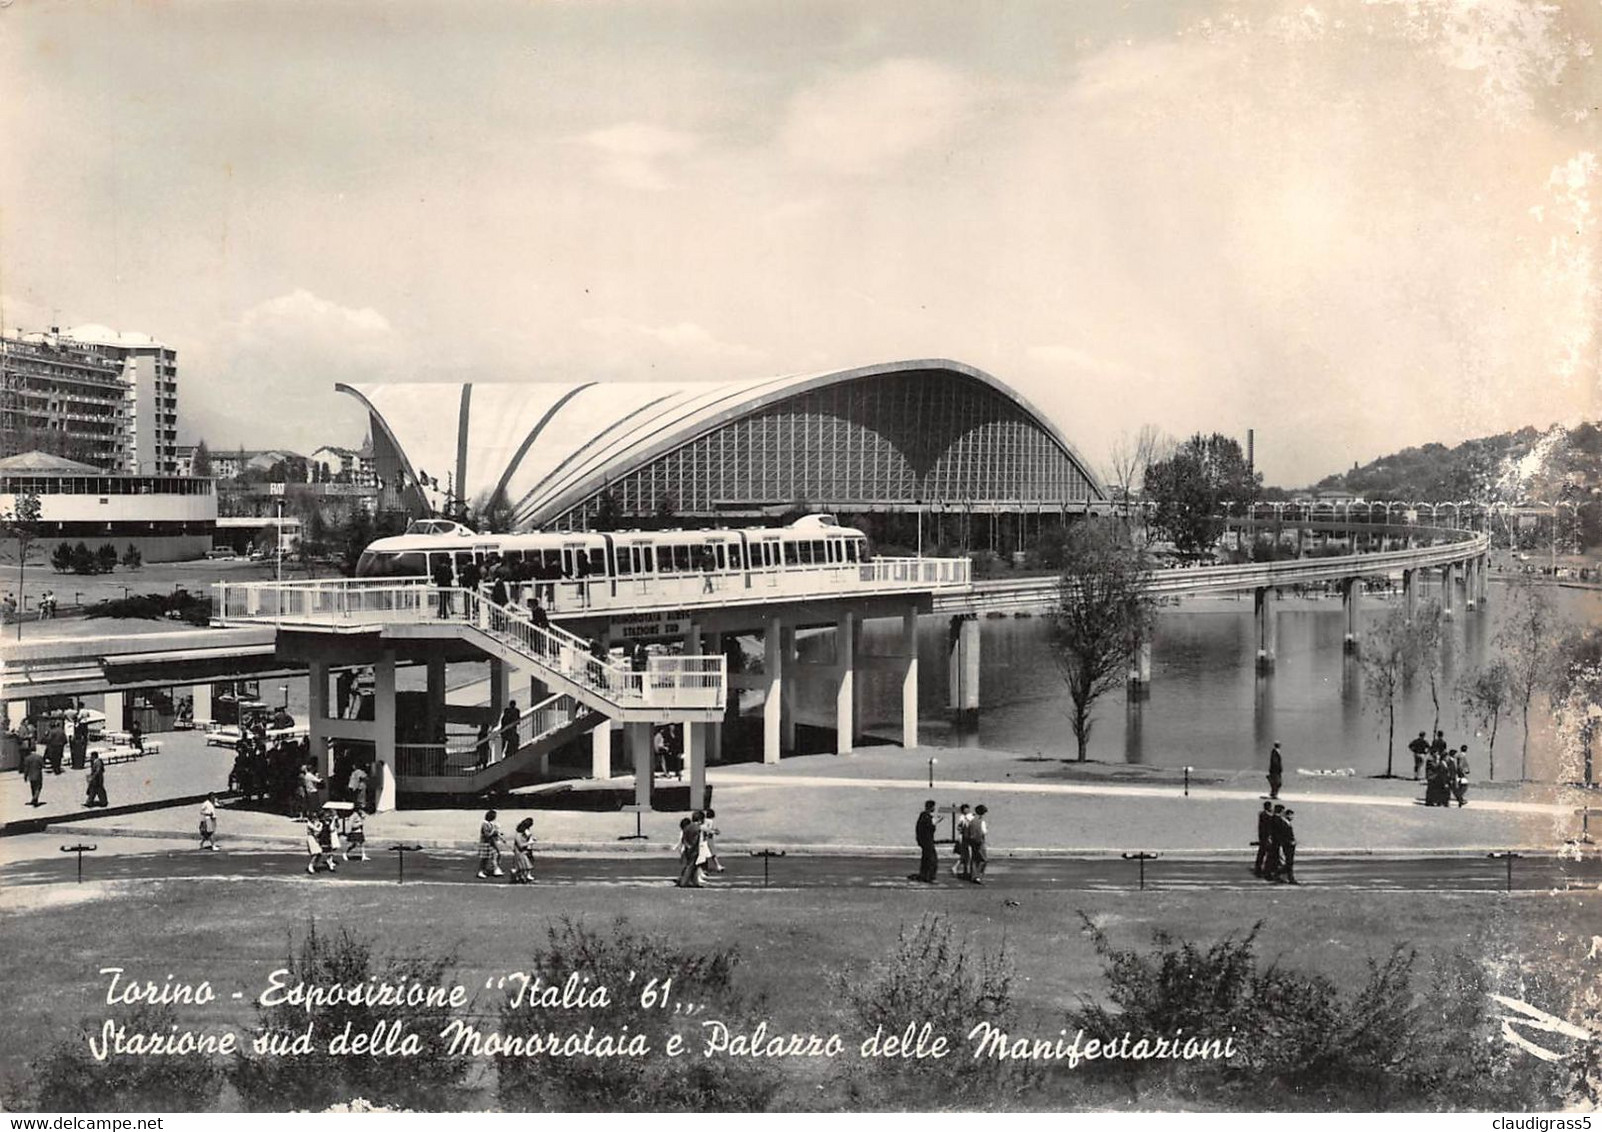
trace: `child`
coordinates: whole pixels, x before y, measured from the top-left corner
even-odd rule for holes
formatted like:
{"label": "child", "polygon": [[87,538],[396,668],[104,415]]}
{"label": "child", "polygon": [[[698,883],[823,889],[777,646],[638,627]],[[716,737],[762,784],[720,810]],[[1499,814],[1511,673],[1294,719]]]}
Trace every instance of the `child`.
{"label": "child", "polygon": [[531,836],[532,818],[524,818],[517,826],[513,843],[514,861],[510,882],[516,884],[527,884],[532,882],[532,844],[535,839]]}
{"label": "child", "polygon": [[350,814],[346,820],[346,843],[343,855],[344,860],[349,862],[352,849],[357,851],[359,860],[364,861],[369,860],[365,851],[365,817],[361,808],[357,807]]}
{"label": "child", "polygon": [[203,850],[217,851],[217,847],[214,842],[214,837],[217,824],[214,794],[208,794],[207,799],[200,808],[199,832],[200,838],[199,848]]}
{"label": "child", "polygon": [[325,810],[321,815],[318,831],[318,840],[320,861],[325,864],[330,872],[335,870],[334,854],[339,848],[339,840],[333,814]]}
{"label": "child", "polygon": [[479,842],[479,878],[497,877],[505,875],[499,864],[501,853],[500,846],[504,839],[496,821],[497,811],[492,809],[487,811],[481,826]]}

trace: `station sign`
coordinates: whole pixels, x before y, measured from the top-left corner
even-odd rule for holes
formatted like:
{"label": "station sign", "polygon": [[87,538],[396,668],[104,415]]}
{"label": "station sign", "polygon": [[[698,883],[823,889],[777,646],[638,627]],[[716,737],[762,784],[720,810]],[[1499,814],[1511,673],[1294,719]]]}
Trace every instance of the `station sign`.
{"label": "station sign", "polygon": [[633,640],[682,637],[695,619],[690,610],[666,610],[632,614],[613,620],[610,624],[610,637],[614,640]]}

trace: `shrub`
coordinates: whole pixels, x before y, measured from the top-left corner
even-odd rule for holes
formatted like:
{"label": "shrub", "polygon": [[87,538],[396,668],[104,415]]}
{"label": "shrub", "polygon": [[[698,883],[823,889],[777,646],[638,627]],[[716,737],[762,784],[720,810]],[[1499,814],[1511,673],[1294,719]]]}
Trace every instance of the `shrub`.
{"label": "shrub", "polygon": [[96,573],[112,573],[118,564],[119,556],[113,544],[107,543],[102,545],[96,553]]}
{"label": "shrub", "polygon": [[[309,1012],[298,1006],[259,1007],[256,1034],[300,1035],[310,1021],[314,1027],[311,1052],[303,1055],[272,1054],[257,1056],[248,1052],[250,1043],[230,1068],[230,1077],[246,1108],[258,1111],[317,1110],[360,1096],[379,1106],[440,1112],[460,1108],[461,1094],[470,1063],[466,1056],[449,1056],[440,1034],[452,1015],[448,1008],[435,1006],[375,1006],[343,1003],[316,1006]],[[415,983],[425,987],[450,986],[455,958],[375,957],[373,943],[341,928],[334,934],[321,933],[312,919],[298,949],[291,938],[285,983],[321,987],[361,985],[374,978],[381,983]],[[327,1043],[349,1029],[352,1035],[372,1034],[378,1025],[398,1023],[420,1039],[423,1052],[410,1056],[330,1055]]]}
{"label": "shrub", "polygon": [[970,1108],[981,1096],[995,1102],[1028,1086],[1030,1077],[1019,1062],[997,1062],[971,1058],[965,1036],[982,1020],[1007,1031],[1017,1023],[1011,962],[1004,945],[994,953],[973,949],[956,935],[944,916],[927,916],[911,929],[902,924],[890,954],[858,976],[846,972],[835,978],[840,999],[847,1004],[848,1027],[860,1032],[859,1041],[879,1032],[900,1037],[910,1024],[930,1023],[934,1035],[947,1037],[949,1053],[943,1058],[847,1058],[839,1065],[850,1106],[871,1108],[928,1107],[935,1103],[929,1090],[952,1091],[952,1101]]}
{"label": "shrub", "polygon": [[71,566],[73,573],[80,575],[92,575],[97,572],[98,564],[95,554],[87,546],[84,542],[80,541],[72,548]]}
{"label": "shrub", "polygon": [[92,618],[100,617],[180,620],[190,624],[203,626],[209,623],[212,605],[211,597],[197,597],[182,588],[170,594],[138,594],[99,602],[89,608],[86,615]]}
{"label": "shrub", "polygon": [[1132,1088],[1160,1077],[1185,1092],[1250,1098],[1251,1103],[1339,1109],[1521,1110],[1550,1108],[1560,1092],[1557,1073],[1549,1066],[1514,1065],[1515,1052],[1498,1037],[1498,1024],[1489,1016],[1486,978],[1471,959],[1457,953],[1436,962],[1426,988],[1417,988],[1417,953],[1398,945],[1382,960],[1370,960],[1364,985],[1348,997],[1326,976],[1260,966],[1254,949],[1261,922],[1241,938],[1230,936],[1206,948],[1156,931],[1151,952],[1118,949],[1081,913],[1104,967],[1112,1010],[1090,1003],[1068,1013],[1068,1026],[1100,1040],[1146,1035],[1167,1037],[1179,1030],[1199,1040],[1233,1037],[1237,1055],[1225,1061],[1125,1061],[1086,1063],[1094,1074],[1117,1076]]}
{"label": "shrub", "polygon": [[[500,1032],[505,1038],[585,1033],[592,1026],[596,1035],[644,1035],[651,1051],[644,1057],[594,1057],[498,1056],[499,1104],[508,1110],[551,1109],[565,1111],[760,1111],[766,1108],[782,1084],[779,1068],[763,1060],[722,1054],[702,1057],[703,1023],[718,1019],[735,1032],[750,1032],[764,1017],[761,1000],[749,998],[733,985],[739,955],[735,948],[690,948],[664,937],[635,933],[621,917],[604,934],[566,918],[548,926],[546,944],[534,954],[528,975],[559,986],[573,973],[611,991],[611,1005],[544,1011],[508,1002],[501,1007]],[[642,989],[649,978],[670,980],[675,1001],[698,1005],[693,1018],[663,1005],[643,1005]],[[674,1033],[683,1037],[686,1051],[676,1058],[663,1053]]]}
{"label": "shrub", "polygon": [[142,554],[137,546],[129,543],[121,559],[121,565],[127,569],[139,569],[142,565]]}
{"label": "shrub", "polygon": [[[96,1018],[72,1038],[61,1040],[30,1064],[28,1078],[7,1093],[6,1106],[10,1111],[63,1112],[206,1111],[214,1107],[224,1078],[220,1069],[210,1058],[198,1056],[151,1056],[108,1053],[105,1061],[96,1061],[89,1048],[90,1029],[97,1034],[104,1018]],[[179,1020],[171,1007],[139,1005],[118,1019],[129,1033],[167,1034]]]}
{"label": "shrub", "polygon": [[63,541],[52,552],[50,562],[53,569],[59,573],[65,573],[73,569],[74,559],[74,549],[70,543]]}

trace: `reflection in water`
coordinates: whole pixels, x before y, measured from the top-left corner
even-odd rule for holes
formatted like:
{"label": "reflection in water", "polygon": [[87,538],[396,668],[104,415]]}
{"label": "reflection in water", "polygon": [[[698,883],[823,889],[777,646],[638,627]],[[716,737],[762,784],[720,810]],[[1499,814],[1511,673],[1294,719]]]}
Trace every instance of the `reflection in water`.
{"label": "reflection in water", "polygon": [[[1376,774],[1386,763],[1384,720],[1364,710],[1360,667],[1343,652],[1344,621],[1338,597],[1286,600],[1281,604],[1277,665],[1271,676],[1257,676],[1251,600],[1201,599],[1161,612],[1154,640],[1153,679],[1149,699],[1129,705],[1121,691],[1109,694],[1097,707],[1089,757],[1165,766],[1251,767],[1264,764],[1270,743],[1283,742],[1291,767],[1355,769]],[[921,729],[924,743],[987,747],[1072,758],[1074,751],[1064,686],[1046,645],[1045,619],[982,619],[981,709],[977,729],[957,734],[947,719],[946,619],[931,616],[922,620],[919,632]],[[1505,606],[1506,588],[1493,584],[1489,612],[1459,612],[1449,628],[1455,654],[1438,679],[1442,727],[1454,743],[1468,742],[1477,765],[1484,765],[1483,743],[1458,716],[1456,678],[1484,663],[1493,650],[1496,620]],[[864,729],[887,737],[899,734],[900,679],[892,667],[860,671]],[[1406,761],[1405,738],[1430,725],[1434,710],[1427,680],[1420,680],[1397,705],[1398,768]],[[832,689],[820,679],[797,688],[797,713],[801,721],[829,726],[833,717]],[[1602,619],[1602,593],[1561,589],[1554,595],[1562,615],[1573,622]],[[1550,760],[1549,714],[1543,699],[1532,713],[1531,772],[1540,775]],[[899,624],[876,620],[863,627],[866,652],[892,653],[898,645]],[[1498,765],[1514,769],[1521,735],[1517,717],[1504,723],[1498,737]],[[828,633],[798,641],[803,660],[827,657],[833,649]],[[1359,634],[1387,608],[1382,599],[1364,599]]]}

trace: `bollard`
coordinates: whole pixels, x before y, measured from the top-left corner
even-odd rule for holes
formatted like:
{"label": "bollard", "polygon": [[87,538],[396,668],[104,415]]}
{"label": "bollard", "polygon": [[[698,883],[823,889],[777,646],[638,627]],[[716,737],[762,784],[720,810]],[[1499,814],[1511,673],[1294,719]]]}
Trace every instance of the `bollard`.
{"label": "bollard", "polygon": [[404,881],[404,862],[406,853],[422,851],[423,847],[419,844],[398,844],[390,845],[389,850],[398,854],[398,872],[397,883],[401,885]]}
{"label": "bollard", "polygon": [[764,875],[764,882],[763,887],[767,888],[769,884],[769,863],[771,859],[786,857],[786,851],[775,851],[768,849],[760,851],[751,851],[749,855],[753,857],[759,857],[763,859]]}
{"label": "bollard", "polygon": [[1122,857],[1127,860],[1134,859],[1139,862],[1139,890],[1144,891],[1144,881],[1145,861],[1159,858],[1161,854],[1154,852],[1141,851],[1136,853],[1123,853]]}
{"label": "bollard", "polygon": [[937,762],[937,758],[932,757],[928,759],[928,786],[931,791],[934,787],[934,769]]}
{"label": "bollard", "polygon": [[1192,767],[1188,765],[1184,767],[1184,796],[1188,798]]}
{"label": "bollard", "polygon": [[1582,818],[1582,828],[1580,836],[1578,840],[1580,844],[1594,844],[1593,839],[1589,833],[1588,820],[1589,818],[1590,806],[1582,807],[1578,810]]}
{"label": "bollard", "polygon": [[77,882],[82,883],[82,867],[83,853],[97,851],[97,845],[86,845],[81,843],[75,845],[59,847],[62,852],[72,852],[77,854]]}
{"label": "bollard", "polygon": [[1504,859],[1506,863],[1506,889],[1510,894],[1512,887],[1513,861],[1523,855],[1513,851],[1503,851],[1501,852],[1492,852],[1487,855],[1489,859]]}

